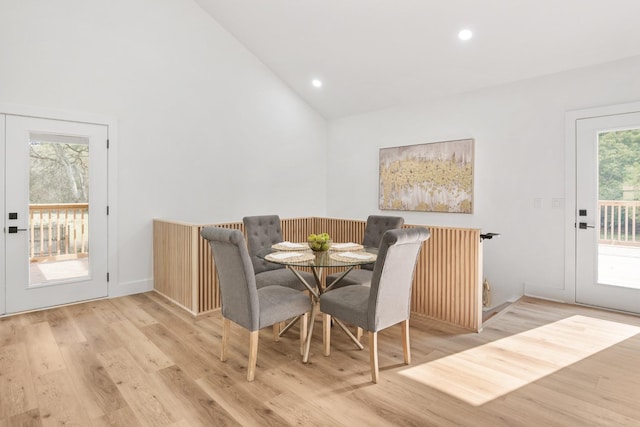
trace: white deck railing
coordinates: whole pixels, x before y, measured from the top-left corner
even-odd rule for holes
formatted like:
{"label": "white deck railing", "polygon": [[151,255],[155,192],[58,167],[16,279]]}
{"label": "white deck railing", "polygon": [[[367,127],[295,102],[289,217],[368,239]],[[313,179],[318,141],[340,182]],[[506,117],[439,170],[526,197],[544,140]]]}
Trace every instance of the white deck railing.
{"label": "white deck railing", "polygon": [[88,256],[88,203],[74,203],[72,204],[30,204],[29,209],[30,256],[31,262],[36,262],[48,260],[54,260],[73,259]]}
{"label": "white deck railing", "polygon": [[598,204],[600,215],[600,243],[640,246],[640,231],[638,233],[640,208],[640,201],[614,201],[600,200]]}

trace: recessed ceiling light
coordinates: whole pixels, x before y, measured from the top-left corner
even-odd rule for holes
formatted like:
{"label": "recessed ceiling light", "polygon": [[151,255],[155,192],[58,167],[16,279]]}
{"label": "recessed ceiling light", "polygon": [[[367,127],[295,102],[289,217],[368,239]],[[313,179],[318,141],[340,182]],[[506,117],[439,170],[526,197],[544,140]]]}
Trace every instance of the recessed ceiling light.
{"label": "recessed ceiling light", "polygon": [[470,29],[464,29],[460,31],[458,35],[459,39],[464,41],[468,40],[472,38],[473,34]]}
{"label": "recessed ceiling light", "polygon": [[322,81],[321,81],[318,79],[313,79],[311,83],[312,83],[313,86],[318,88],[322,86]]}

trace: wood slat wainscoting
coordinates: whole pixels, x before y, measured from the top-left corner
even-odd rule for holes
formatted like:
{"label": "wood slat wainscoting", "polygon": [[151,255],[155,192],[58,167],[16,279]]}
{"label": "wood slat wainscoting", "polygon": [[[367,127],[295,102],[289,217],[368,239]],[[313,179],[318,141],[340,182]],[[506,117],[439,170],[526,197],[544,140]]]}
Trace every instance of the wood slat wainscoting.
{"label": "wood slat wainscoting", "polygon": [[197,293],[198,270],[194,270],[194,261],[197,257],[198,249],[196,230],[192,224],[169,221],[153,220],[153,256],[154,290],[163,295],[195,315],[194,297]]}
{"label": "wood slat wainscoting", "polygon": [[[480,230],[456,228],[428,227],[431,231],[431,237],[424,245],[418,260],[415,273],[411,306],[413,313],[444,321],[474,331],[480,331],[482,324],[482,245],[480,241]],[[207,225],[199,225],[160,220],[154,220],[154,289],[195,315],[201,314],[221,307],[217,276],[208,243],[199,236],[200,230]],[[362,242],[366,221],[342,219],[309,217],[309,218],[282,219],[283,240],[304,242],[309,233],[329,232],[335,242]],[[244,231],[242,222],[212,225]],[[325,269],[322,279],[338,270]],[[418,225],[405,225],[412,228]]]}
{"label": "wood slat wainscoting", "polygon": [[[480,240],[480,229],[447,228],[430,226],[431,238],[424,243],[417,262],[412,291],[411,312],[451,323],[478,332],[482,326],[482,244]],[[404,227],[415,227],[409,224]]]}

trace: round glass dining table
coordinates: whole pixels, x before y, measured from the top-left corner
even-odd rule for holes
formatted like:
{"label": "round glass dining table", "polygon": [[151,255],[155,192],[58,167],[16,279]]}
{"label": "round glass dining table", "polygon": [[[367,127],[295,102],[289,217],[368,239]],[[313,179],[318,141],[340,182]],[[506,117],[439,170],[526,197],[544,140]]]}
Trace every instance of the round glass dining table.
{"label": "round glass dining table", "polygon": [[[272,248],[267,248],[262,250],[257,253],[258,257],[269,262],[280,264],[290,267],[291,270],[312,294],[317,301],[320,294],[330,289],[346,276],[354,267],[375,262],[378,250],[378,248],[370,247],[365,247],[361,249],[350,251],[337,251],[333,250],[323,251],[313,251],[309,250],[293,251],[280,250]],[[344,268],[345,270],[331,283],[324,286],[322,282],[322,273],[324,268]],[[295,267],[309,267],[314,275],[317,287],[312,286],[301,276]]]}
{"label": "round glass dining table", "polygon": [[[313,330],[314,320],[321,294],[328,291],[342,280],[354,267],[374,263],[377,256],[377,248],[369,247],[351,251],[332,251],[314,252],[310,250],[290,251],[267,248],[257,253],[258,257],[267,261],[287,266],[292,272],[309,291],[313,302],[304,348],[303,363],[308,363],[310,347]],[[345,270],[330,284],[323,286],[322,275],[324,268],[344,268]],[[311,286],[299,272],[296,267],[310,267],[317,286]],[[353,335],[343,323],[334,317],[333,319],[361,351],[363,347],[357,337]],[[330,325],[323,319],[323,333],[327,335]],[[283,334],[297,319],[293,319],[283,330]],[[325,348],[325,356],[329,350]]]}

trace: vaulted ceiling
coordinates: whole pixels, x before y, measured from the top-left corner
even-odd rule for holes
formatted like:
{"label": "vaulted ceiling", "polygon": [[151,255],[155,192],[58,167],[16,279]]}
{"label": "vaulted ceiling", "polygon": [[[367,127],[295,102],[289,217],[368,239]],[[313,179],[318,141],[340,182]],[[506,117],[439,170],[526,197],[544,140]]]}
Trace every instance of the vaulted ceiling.
{"label": "vaulted ceiling", "polygon": [[[306,101],[329,119],[442,97],[506,83],[640,55],[640,0],[195,0],[198,4]],[[475,34],[471,40],[461,42],[457,35],[462,28],[469,28]],[[324,83],[321,88],[312,87],[311,79],[319,79]]]}

